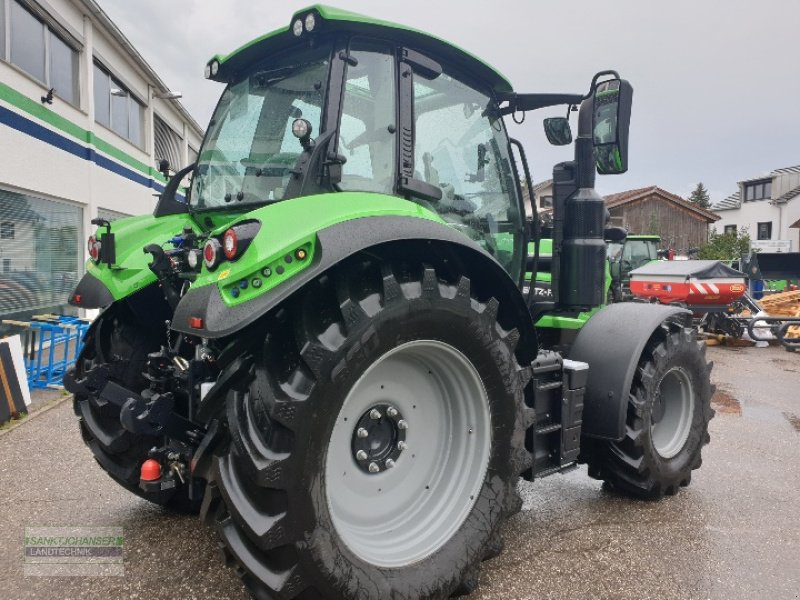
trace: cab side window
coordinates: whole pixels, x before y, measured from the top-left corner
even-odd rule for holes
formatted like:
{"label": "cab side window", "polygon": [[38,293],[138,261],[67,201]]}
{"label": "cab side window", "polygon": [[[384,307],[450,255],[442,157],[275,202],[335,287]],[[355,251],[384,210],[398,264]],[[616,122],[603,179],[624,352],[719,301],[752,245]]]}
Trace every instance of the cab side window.
{"label": "cab side window", "polygon": [[506,134],[501,121],[490,116],[491,97],[447,74],[443,74],[432,80],[414,78],[415,143],[415,177],[442,189],[442,198],[430,206],[454,227],[462,231],[481,245],[512,273],[516,271],[520,259],[521,223]]}
{"label": "cab side window", "polygon": [[396,96],[395,64],[393,50],[380,44],[356,41],[351,45],[350,57],[355,59],[356,65],[348,65],[340,126],[338,152],[346,158],[339,187],[348,191],[366,191],[392,194],[395,186],[396,120],[395,100]]}

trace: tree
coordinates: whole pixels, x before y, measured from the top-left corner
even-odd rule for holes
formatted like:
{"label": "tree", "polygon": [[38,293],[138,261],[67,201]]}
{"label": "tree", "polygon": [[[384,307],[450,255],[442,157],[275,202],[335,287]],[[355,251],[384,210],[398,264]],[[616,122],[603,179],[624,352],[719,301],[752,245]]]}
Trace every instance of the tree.
{"label": "tree", "polygon": [[689,197],[689,201],[704,209],[708,209],[711,205],[709,193],[702,182],[699,182],[696,187]]}
{"label": "tree", "polygon": [[750,248],[750,237],[747,228],[743,227],[736,232],[718,234],[715,228],[709,234],[709,242],[699,248],[698,258],[709,260],[733,260],[738,259],[743,255],[748,255]]}

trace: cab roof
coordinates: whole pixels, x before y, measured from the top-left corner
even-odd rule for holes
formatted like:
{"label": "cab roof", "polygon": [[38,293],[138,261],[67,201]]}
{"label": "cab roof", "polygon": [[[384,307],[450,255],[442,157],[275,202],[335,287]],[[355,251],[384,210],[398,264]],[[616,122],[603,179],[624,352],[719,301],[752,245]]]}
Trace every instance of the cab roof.
{"label": "cab roof", "polygon": [[[467,71],[474,77],[490,85],[495,92],[512,92],[512,87],[507,78],[494,68],[472,54],[450,43],[431,35],[406,26],[381,20],[320,4],[316,4],[295,13],[287,26],[258,37],[227,55],[217,55],[208,60],[209,67],[216,61],[219,65],[216,73],[208,78],[217,81],[228,82],[236,78],[237,74],[252,63],[318,34],[336,32],[359,34],[388,39],[427,54],[434,60],[454,63]],[[304,24],[309,14],[313,14],[315,23],[312,31],[306,31],[305,25],[299,37],[293,33],[293,25],[298,19]]]}

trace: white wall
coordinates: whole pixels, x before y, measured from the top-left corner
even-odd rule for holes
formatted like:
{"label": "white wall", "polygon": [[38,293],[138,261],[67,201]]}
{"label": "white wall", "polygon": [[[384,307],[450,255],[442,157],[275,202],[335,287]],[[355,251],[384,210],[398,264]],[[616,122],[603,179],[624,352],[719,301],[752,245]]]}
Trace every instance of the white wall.
{"label": "white wall", "polygon": [[798,242],[798,230],[789,227],[800,218],[800,195],[781,206],[774,206],[767,200],[743,202],[741,208],[715,211],[722,218],[714,225],[718,233],[722,233],[726,225],[735,225],[737,230],[742,227],[746,227],[753,242],[757,243],[757,222],[772,222],[772,240],[790,240],[792,252],[800,250]]}

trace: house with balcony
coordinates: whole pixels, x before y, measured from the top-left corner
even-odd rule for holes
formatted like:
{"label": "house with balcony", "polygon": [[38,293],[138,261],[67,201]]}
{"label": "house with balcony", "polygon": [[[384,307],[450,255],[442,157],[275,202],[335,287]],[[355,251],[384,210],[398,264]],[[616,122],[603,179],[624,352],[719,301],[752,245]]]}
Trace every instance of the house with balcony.
{"label": "house with balcony", "polygon": [[728,197],[712,206],[712,210],[719,215],[720,219],[716,226],[718,232],[736,232],[743,228],[747,229],[752,241],[752,247],[761,251],[778,252],[797,252],[800,248],[800,177],[800,165],[777,169],[765,176],[743,180],[738,183],[738,190]]}

